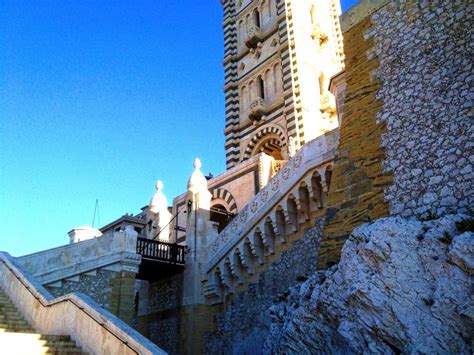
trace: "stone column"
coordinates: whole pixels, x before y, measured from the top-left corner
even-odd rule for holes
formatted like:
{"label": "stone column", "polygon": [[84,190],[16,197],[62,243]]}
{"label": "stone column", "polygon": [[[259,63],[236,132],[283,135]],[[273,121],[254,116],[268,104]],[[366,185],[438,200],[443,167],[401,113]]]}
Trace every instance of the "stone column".
{"label": "stone column", "polygon": [[206,177],[200,172],[201,164],[200,160],[196,158],[194,162],[194,171],[188,182],[186,197],[187,209],[186,240],[187,250],[183,301],[183,305],[189,304],[204,303],[204,301],[201,289],[202,269],[207,261],[207,255],[208,235],[212,233],[212,226],[210,222],[210,207],[212,195],[208,190]]}
{"label": "stone column", "polygon": [[188,182],[186,197],[187,209],[186,240],[187,249],[183,288],[183,295],[181,311],[181,324],[180,328],[181,336],[181,352],[185,354],[201,353],[203,334],[212,330],[212,314],[210,306],[206,305],[202,290],[202,281],[208,259],[207,250],[210,240],[214,235],[210,218],[210,208],[212,195],[208,190],[206,179],[200,170],[201,166],[200,160],[196,158],[194,162],[194,171]]}

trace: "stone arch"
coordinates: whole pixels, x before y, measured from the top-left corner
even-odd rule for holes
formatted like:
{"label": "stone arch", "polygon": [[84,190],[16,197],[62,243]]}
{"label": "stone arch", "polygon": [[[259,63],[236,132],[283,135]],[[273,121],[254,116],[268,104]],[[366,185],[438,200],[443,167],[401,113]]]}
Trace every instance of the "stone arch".
{"label": "stone arch", "polygon": [[218,232],[219,233],[227,226],[232,219],[237,213],[237,206],[235,201],[231,193],[227,190],[218,188],[213,190],[212,193],[211,207],[210,216],[210,220],[216,223]]}
{"label": "stone arch", "polygon": [[299,231],[298,230],[299,225],[298,222],[298,211],[297,207],[296,198],[292,195],[294,194],[290,194],[287,199],[286,203],[286,207],[288,219],[288,223],[293,232]]}
{"label": "stone arch", "polygon": [[265,87],[266,93],[265,91],[265,96],[267,99],[271,99],[273,98],[275,93],[274,90],[274,79],[273,77],[271,68],[267,68],[264,73],[265,83]]}
{"label": "stone arch", "polygon": [[317,21],[317,15],[316,8],[314,4],[312,4],[310,8],[310,13],[311,25],[314,26],[316,25]]}
{"label": "stone arch", "polygon": [[258,75],[256,80],[257,84],[257,88],[256,97],[261,99],[264,100],[266,99],[266,88],[267,84],[265,81],[264,74],[259,74],[261,75]]}
{"label": "stone arch", "polygon": [[261,16],[259,8],[255,8],[252,13],[253,21],[255,26],[259,28],[261,27]]}
{"label": "stone arch", "polygon": [[275,221],[276,227],[280,242],[282,243],[286,243],[287,231],[287,225],[285,217],[284,209],[280,204],[277,208],[275,215]]}
{"label": "stone arch", "polygon": [[241,111],[244,112],[246,111],[249,105],[248,90],[247,86],[245,84],[241,89],[240,101],[241,105]]}
{"label": "stone arch", "polygon": [[325,173],[325,192],[328,193],[331,184],[332,172],[332,165],[330,164],[326,166]]}
{"label": "stone arch", "polygon": [[224,290],[224,286],[222,282],[222,273],[219,266],[214,269],[214,270],[211,275],[211,282],[213,286],[214,284],[216,296],[217,295],[220,299],[222,297]]}
{"label": "stone arch", "polygon": [[[215,199],[216,200],[221,200],[220,203],[224,205],[229,213],[233,214],[237,214],[237,205],[235,200],[231,192],[226,189],[222,188],[217,188],[212,190],[212,194],[211,207],[213,204]],[[216,203],[219,201],[215,201]]]}
{"label": "stone arch", "polygon": [[274,89],[275,93],[279,93],[283,91],[283,81],[282,76],[283,78],[280,62],[278,62],[273,65],[273,69],[274,79],[273,77]]}
{"label": "stone arch", "polygon": [[269,254],[274,254],[275,252],[275,244],[276,236],[274,228],[273,222],[269,216],[267,216],[265,220],[264,227],[263,235],[265,239],[265,246]]}
{"label": "stone arch", "polygon": [[255,155],[259,153],[258,147],[260,147],[265,143],[270,143],[273,145],[277,144],[282,152],[286,146],[286,136],[282,130],[277,126],[271,125],[269,126],[263,127],[256,132],[252,137],[250,141],[244,151],[242,157],[241,161],[246,160]]}
{"label": "stone arch", "polygon": [[298,193],[299,205],[301,213],[302,218],[306,221],[310,219],[310,196],[308,188],[305,182],[303,181],[300,185],[298,189]]}
{"label": "stone arch", "polygon": [[311,192],[312,198],[318,208],[323,208],[324,202],[323,188],[322,183],[322,179],[320,174],[317,170],[312,174],[311,181]]}

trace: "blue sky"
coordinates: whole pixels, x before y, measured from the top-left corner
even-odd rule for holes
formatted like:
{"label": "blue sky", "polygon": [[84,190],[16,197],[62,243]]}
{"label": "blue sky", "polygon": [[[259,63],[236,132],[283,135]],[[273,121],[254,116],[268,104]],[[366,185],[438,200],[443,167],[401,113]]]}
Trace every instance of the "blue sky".
{"label": "blue sky", "polygon": [[[196,155],[202,159],[204,172],[220,173],[225,169],[224,138],[223,54],[222,13],[220,1],[116,0],[0,0],[0,249],[16,256],[68,243],[67,232],[76,226],[92,223],[95,201],[99,198],[100,220],[102,225],[126,213],[138,213],[154,194],[154,182],[162,178],[168,199],[184,191]],[[343,9],[351,6],[356,0],[343,1]]]}

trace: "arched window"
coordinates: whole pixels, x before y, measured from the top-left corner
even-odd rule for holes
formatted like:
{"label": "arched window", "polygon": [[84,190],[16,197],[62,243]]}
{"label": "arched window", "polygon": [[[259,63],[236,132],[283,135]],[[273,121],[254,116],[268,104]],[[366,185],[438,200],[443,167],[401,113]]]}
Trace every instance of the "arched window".
{"label": "arched window", "polygon": [[266,1],[267,0],[262,0],[260,6],[260,11],[261,15],[262,23],[266,23],[267,22],[269,17],[267,4]]}
{"label": "arched window", "polygon": [[324,75],[321,73],[320,72],[319,79],[319,84],[320,94],[321,96],[324,95],[325,90],[324,83]]}
{"label": "arched window", "polygon": [[259,98],[264,99],[265,99],[265,84],[263,79],[262,76],[258,76],[257,81],[257,88],[258,92],[257,93]]}
{"label": "arched window", "polygon": [[252,80],[249,85],[249,102],[253,101],[256,98],[257,88],[254,80]]}
{"label": "arched window", "polygon": [[241,21],[239,21],[237,34],[238,38],[238,44],[241,44],[245,35],[244,30],[244,23],[242,19]]}
{"label": "arched window", "polygon": [[248,91],[246,86],[243,86],[241,90],[241,108],[242,112],[246,110],[248,106]]}
{"label": "arched window", "polygon": [[254,9],[253,14],[254,19],[254,23],[257,27],[261,27],[260,11],[259,13],[258,9]]}
{"label": "arched window", "polygon": [[210,212],[210,220],[217,223],[218,233],[220,233],[228,224],[232,218],[232,215],[228,212],[224,206],[220,204],[216,204],[211,207]]}
{"label": "arched window", "polygon": [[265,86],[266,92],[266,96],[267,98],[271,98],[273,97],[275,93],[274,88],[275,87],[273,82],[274,80],[272,72],[272,71],[270,68],[265,71],[265,76],[264,80],[266,84]]}
{"label": "arched window", "polygon": [[316,8],[313,3],[313,5],[311,5],[310,12],[311,23],[313,26],[316,25]]}
{"label": "arched window", "polygon": [[275,93],[278,93],[283,90],[283,84],[281,68],[280,63],[276,63],[273,68],[274,78],[274,87]]}
{"label": "arched window", "polygon": [[252,26],[251,21],[251,15],[249,14],[248,13],[245,19],[246,31],[249,31],[251,26]]}

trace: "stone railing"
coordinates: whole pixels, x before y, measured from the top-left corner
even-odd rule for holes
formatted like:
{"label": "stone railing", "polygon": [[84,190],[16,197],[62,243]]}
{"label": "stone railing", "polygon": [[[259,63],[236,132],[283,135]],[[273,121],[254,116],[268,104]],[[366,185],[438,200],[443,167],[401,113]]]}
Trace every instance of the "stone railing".
{"label": "stone railing", "polygon": [[254,48],[263,38],[263,34],[259,26],[253,25],[251,26],[250,26],[246,34],[246,43],[247,47],[252,48]]}
{"label": "stone railing", "polygon": [[94,354],[167,354],[164,351],[109,312],[103,309],[87,296],[75,293],[55,298],[11,257],[8,253],[0,252],[0,286],[25,318],[38,333],[53,335],[69,335],[84,351]]}
{"label": "stone railing", "polygon": [[251,102],[250,106],[249,117],[254,123],[254,124],[260,122],[262,118],[262,116],[266,114],[265,100],[261,98],[257,98]]}
{"label": "stone railing", "polygon": [[264,103],[264,99],[260,98],[256,98],[258,99],[253,100],[250,105],[250,109],[251,111],[255,110],[259,110],[263,109]]}
{"label": "stone railing", "polygon": [[273,254],[277,243],[286,243],[286,236],[297,231],[299,224],[309,219],[311,211],[323,207],[325,203],[325,197],[330,179],[328,174],[334,158],[338,142],[338,130],[334,130],[306,144],[272,179],[248,204],[216,238],[210,248],[210,259],[205,269],[206,273],[204,289],[205,296],[211,299],[220,296],[219,290],[224,288],[231,293],[234,284],[243,282],[243,272],[252,273],[255,265],[263,263],[264,255]]}
{"label": "stone railing", "polygon": [[37,281],[44,285],[55,282],[94,270],[110,266],[115,265],[126,271],[137,272],[142,258],[136,252],[137,236],[128,234],[124,232],[119,232],[109,236],[104,236],[43,251],[27,255],[17,258],[18,264],[35,277]]}

